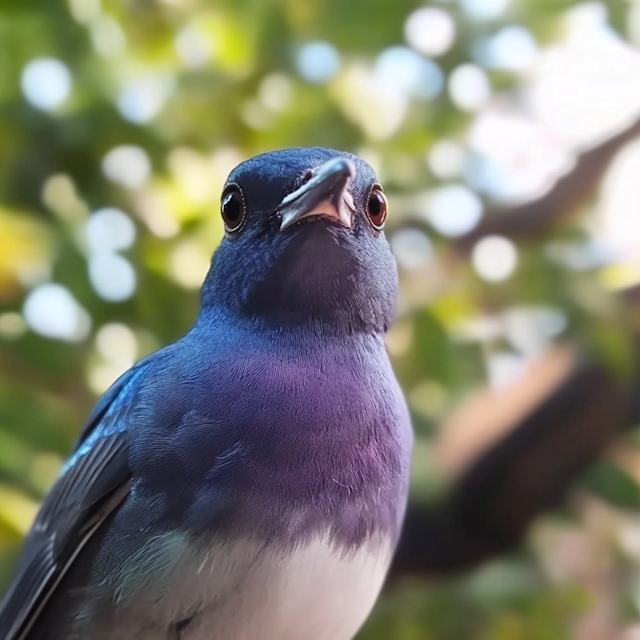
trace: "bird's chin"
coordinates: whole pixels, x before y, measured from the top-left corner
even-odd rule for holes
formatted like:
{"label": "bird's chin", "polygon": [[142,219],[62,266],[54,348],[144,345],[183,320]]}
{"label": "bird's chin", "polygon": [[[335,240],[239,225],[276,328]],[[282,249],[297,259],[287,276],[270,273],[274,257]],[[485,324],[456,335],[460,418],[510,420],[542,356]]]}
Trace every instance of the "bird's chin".
{"label": "bird's chin", "polygon": [[299,223],[299,227],[290,229],[295,233],[288,244],[296,255],[296,262],[318,265],[331,265],[331,271],[335,268],[340,269],[340,265],[352,261],[358,249],[353,229],[345,227],[329,216],[319,216],[307,219],[302,219]]}
{"label": "bird's chin", "polygon": [[359,262],[356,255],[357,249],[354,245],[352,231],[328,219],[318,216],[309,221],[301,220],[283,232],[282,241],[286,237],[282,251],[271,265],[260,274],[250,292],[247,300],[251,314],[274,317],[278,322],[287,322],[289,318],[304,321],[305,317],[328,318],[344,307],[351,308],[359,279],[357,273]]}
{"label": "bird's chin", "polygon": [[290,230],[302,230],[308,232],[330,232],[328,233],[340,232],[343,234],[348,233],[350,229],[342,220],[336,218],[335,215],[328,213],[315,213],[314,215],[302,218],[293,225]]}
{"label": "bird's chin", "polygon": [[296,271],[314,270],[319,266],[330,271],[341,271],[353,258],[358,249],[355,245],[353,231],[337,222],[332,217],[314,216],[313,218],[303,219],[297,224],[301,226],[292,229],[294,235],[288,243],[295,258],[291,262],[297,265]]}

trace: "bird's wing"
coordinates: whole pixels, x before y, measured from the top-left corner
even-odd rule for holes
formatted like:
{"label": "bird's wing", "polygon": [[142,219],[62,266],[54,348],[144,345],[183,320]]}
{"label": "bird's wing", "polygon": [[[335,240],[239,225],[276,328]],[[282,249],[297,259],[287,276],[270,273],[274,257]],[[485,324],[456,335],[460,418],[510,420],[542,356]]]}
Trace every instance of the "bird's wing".
{"label": "bird's wing", "polygon": [[89,418],[74,452],[45,500],[27,537],[14,579],[0,607],[0,640],[22,640],[26,635],[61,580],[82,548],[108,516],[126,496],[129,490],[128,446],[125,432],[140,382],[150,367],[148,360],[130,370],[117,381],[100,401]]}

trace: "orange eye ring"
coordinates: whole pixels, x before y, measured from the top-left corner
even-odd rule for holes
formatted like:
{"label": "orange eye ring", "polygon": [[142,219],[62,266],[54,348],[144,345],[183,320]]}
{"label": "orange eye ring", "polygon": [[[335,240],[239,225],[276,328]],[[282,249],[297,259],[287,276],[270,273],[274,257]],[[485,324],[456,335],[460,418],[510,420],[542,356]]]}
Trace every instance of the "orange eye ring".
{"label": "orange eye ring", "polygon": [[388,212],[388,204],[386,196],[379,185],[374,185],[369,195],[367,202],[367,214],[372,225],[376,230],[381,231],[384,227]]}

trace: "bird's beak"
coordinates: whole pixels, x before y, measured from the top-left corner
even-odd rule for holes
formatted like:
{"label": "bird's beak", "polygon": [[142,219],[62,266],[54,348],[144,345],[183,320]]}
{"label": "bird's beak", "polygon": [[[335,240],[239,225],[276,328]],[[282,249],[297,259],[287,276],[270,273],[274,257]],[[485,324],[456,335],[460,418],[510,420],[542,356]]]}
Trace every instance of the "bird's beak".
{"label": "bird's beak", "polygon": [[284,230],[303,218],[318,216],[331,219],[346,227],[351,229],[353,213],[355,209],[352,196],[347,190],[348,184],[355,178],[356,172],[353,163],[345,158],[334,158],[320,167],[305,184],[284,198],[276,210],[281,216],[281,223],[280,230]]}

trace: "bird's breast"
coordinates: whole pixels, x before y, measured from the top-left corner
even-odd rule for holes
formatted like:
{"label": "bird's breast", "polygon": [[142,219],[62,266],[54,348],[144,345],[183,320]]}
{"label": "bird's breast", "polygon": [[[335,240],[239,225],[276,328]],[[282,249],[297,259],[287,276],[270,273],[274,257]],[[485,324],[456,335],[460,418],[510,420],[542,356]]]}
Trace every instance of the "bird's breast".
{"label": "bird's breast", "polygon": [[230,538],[246,536],[277,541],[285,549],[327,532],[332,541],[354,550],[378,533],[397,538],[406,500],[411,439],[407,410],[381,341],[376,338],[367,343],[317,344],[306,339],[300,344],[267,342],[231,348],[222,355],[206,356],[191,364],[201,372],[179,386],[154,392],[165,415],[171,410],[178,418],[178,426],[169,425],[163,434],[145,429],[133,455],[139,502],[157,502],[153,494],[161,496],[163,519],[178,522],[203,537],[213,532]]}

